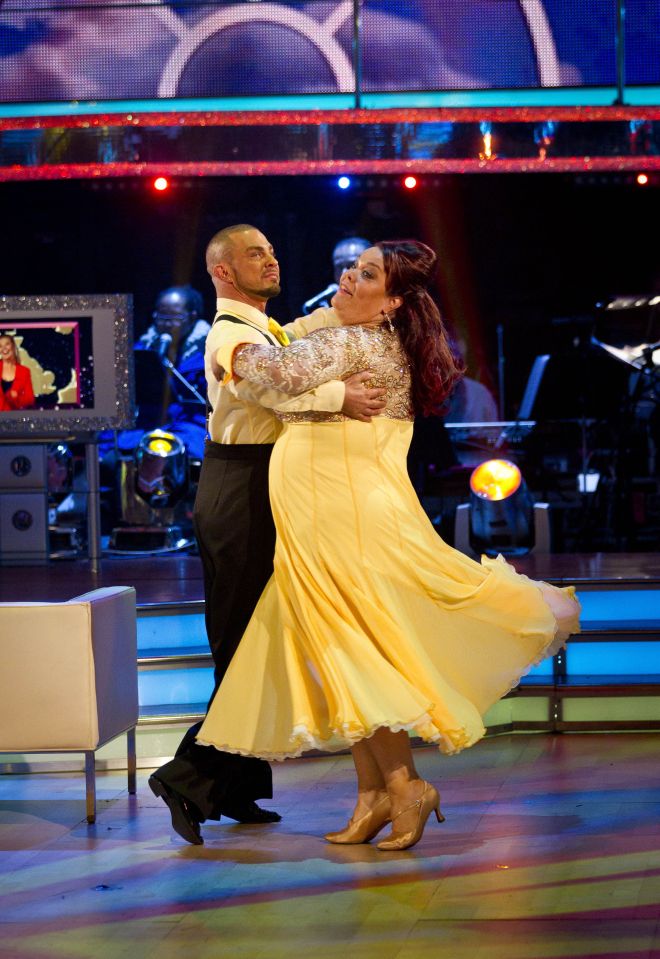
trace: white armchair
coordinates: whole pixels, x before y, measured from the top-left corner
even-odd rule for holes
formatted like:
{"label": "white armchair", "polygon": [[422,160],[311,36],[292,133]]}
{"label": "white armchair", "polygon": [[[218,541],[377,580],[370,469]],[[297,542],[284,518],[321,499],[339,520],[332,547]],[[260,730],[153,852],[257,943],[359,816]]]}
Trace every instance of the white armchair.
{"label": "white armchair", "polygon": [[135,793],[136,774],[135,731],[138,715],[135,589],[127,587],[100,588],[62,603],[0,603],[0,753],[82,752],[85,756],[87,821],[94,822],[96,814],[95,750],[122,733],[127,733],[128,792]]}

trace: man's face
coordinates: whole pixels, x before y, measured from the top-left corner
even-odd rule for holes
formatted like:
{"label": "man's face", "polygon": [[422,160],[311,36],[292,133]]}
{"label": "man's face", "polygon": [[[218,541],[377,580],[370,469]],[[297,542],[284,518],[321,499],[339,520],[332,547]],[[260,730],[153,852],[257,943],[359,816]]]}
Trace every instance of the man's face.
{"label": "man's face", "polygon": [[190,311],[184,295],[175,290],[171,290],[159,297],[152,315],[153,323],[159,334],[167,333],[174,338],[185,338],[191,330],[194,317]]}
{"label": "man's face", "polygon": [[218,264],[228,275],[227,281],[246,297],[258,300],[266,300],[279,294],[281,290],[279,279],[279,265],[272,246],[264,235],[255,229],[232,233],[227,257]]}

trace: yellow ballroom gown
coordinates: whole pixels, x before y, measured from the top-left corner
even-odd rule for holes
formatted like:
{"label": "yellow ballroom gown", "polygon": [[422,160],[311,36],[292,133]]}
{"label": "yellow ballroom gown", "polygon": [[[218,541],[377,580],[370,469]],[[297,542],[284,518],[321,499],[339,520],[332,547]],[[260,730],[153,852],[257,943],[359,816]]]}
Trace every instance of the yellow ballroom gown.
{"label": "yellow ballroom gown", "polygon": [[559,649],[569,634],[578,631],[579,606],[571,589],[560,589],[522,577],[501,559],[476,562],[443,542],[425,514],[407,475],[406,456],[412,433],[408,369],[395,332],[352,327],[318,331],[284,351],[274,347],[248,347],[234,363],[241,374],[274,388],[302,391],[331,378],[367,368],[374,371],[374,383],[387,388],[387,412],[366,424],[335,414],[289,414],[273,451],[270,468],[271,501],[277,532],[274,573],[264,591],[197,738],[226,751],[275,760],[297,756],[308,749],[342,750],[380,728],[405,729],[451,754],[475,743],[485,732],[481,716],[519,681],[532,665]]}

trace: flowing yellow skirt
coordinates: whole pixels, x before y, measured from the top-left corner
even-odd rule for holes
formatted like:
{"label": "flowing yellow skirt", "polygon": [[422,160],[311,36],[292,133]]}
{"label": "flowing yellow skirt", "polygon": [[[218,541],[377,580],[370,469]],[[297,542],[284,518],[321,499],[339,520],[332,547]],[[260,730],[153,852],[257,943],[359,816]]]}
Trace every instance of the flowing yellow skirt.
{"label": "flowing yellow skirt", "polygon": [[511,689],[534,664],[557,651],[570,633],[578,631],[579,606],[571,589],[561,589],[520,576],[504,561],[484,558],[480,564],[442,542],[421,507],[406,473],[406,455],[413,428],[408,422],[376,417],[370,424],[355,421],[287,424],[274,448],[270,470],[271,499],[277,530],[275,571],[260,600],[197,739],[222,750],[274,760],[297,756],[309,749],[336,750],[348,747],[381,727],[406,729],[450,754],[475,743],[485,733],[482,718],[486,710]]}

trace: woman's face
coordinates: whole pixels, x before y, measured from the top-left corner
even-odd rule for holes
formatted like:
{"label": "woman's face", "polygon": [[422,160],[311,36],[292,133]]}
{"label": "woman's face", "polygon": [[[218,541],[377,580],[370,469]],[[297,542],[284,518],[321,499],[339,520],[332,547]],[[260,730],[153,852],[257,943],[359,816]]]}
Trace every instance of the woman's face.
{"label": "woman's face", "polygon": [[14,362],[15,355],[14,352],[14,345],[12,339],[7,336],[2,336],[0,339],[0,359],[4,362]]}
{"label": "woman's face", "polygon": [[340,316],[343,325],[353,325],[369,323],[377,324],[383,320],[383,314],[394,310],[401,302],[400,297],[391,297],[386,292],[386,278],[382,253],[378,247],[371,247],[361,254],[353,267],[343,272],[340,279],[339,289],[332,299],[332,305]]}

